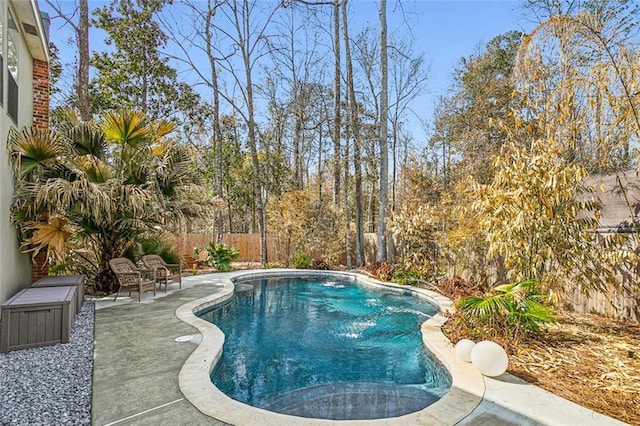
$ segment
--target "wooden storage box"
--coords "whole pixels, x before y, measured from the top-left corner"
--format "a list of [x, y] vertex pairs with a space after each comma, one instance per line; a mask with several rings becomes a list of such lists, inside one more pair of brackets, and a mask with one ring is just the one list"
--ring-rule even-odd
[[32, 288], [47, 287], [70, 286], [76, 286], [76, 303], [75, 314], [79, 313], [82, 307], [85, 292], [84, 287], [86, 276], [84, 275], [68, 275], [66, 276], [48, 276], [40, 279], [31, 285]]
[[56, 287], [30, 288], [22, 290], [1, 306], [1, 321], [0, 352], [7, 352], [13, 350], [68, 342], [75, 315], [76, 300], [75, 298], [76, 286], [61, 286]]

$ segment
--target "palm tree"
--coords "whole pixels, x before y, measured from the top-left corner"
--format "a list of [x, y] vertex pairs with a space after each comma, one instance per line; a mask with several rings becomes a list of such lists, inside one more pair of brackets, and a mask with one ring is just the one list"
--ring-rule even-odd
[[49, 130], [28, 128], [10, 134], [8, 145], [9, 155], [16, 179], [12, 218], [19, 228], [24, 250], [36, 253], [45, 247], [52, 256], [61, 259], [65, 252], [62, 247], [70, 248], [74, 257], [93, 281], [97, 291], [113, 291], [114, 281], [107, 263], [112, 258], [122, 256], [141, 238], [158, 233], [158, 229], [171, 230], [183, 223], [186, 217], [203, 218], [210, 213], [198, 172], [188, 150], [167, 137], [173, 129], [173, 124], [163, 120], [150, 122], [143, 113], [126, 110], [106, 113], [100, 122], [82, 122], [73, 111], [61, 114], [55, 127]]

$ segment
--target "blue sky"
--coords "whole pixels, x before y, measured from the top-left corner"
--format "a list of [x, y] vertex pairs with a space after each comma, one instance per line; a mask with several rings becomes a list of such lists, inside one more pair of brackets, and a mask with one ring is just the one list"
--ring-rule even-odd
[[518, 2], [512, 1], [415, 1], [420, 13], [416, 15], [417, 23], [416, 28], [416, 36], [432, 64], [433, 86], [442, 86], [447, 84], [452, 70], [460, 59], [474, 53], [478, 46], [485, 44], [494, 37], [510, 30], [525, 30], [519, 17], [522, 13]]
[[[427, 84], [427, 92], [413, 104], [412, 109], [423, 118], [431, 119], [438, 97], [445, 92], [452, 82], [451, 76], [461, 58], [470, 56], [494, 37], [511, 30], [529, 32], [534, 28], [534, 24], [526, 19], [522, 6], [523, 2], [515, 0], [415, 0], [403, 1], [408, 23], [398, 22], [398, 14], [392, 12], [395, 2], [388, 1], [388, 17], [390, 21], [390, 32], [394, 24], [398, 31], [411, 31], [416, 41], [416, 50], [423, 52], [431, 68], [430, 78]], [[377, 2], [362, 0], [356, 0], [354, 5], [368, 9], [373, 15], [373, 25], [377, 22]], [[425, 136], [417, 119], [412, 124], [414, 137], [418, 139]]]
[[[523, 2], [516, 0], [403, 0], [399, 2], [388, 0], [389, 34], [395, 32], [399, 35], [406, 35], [415, 40], [415, 53], [423, 53], [431, 71], [426, 90], [412, 105], [412, 109], [418, 117], [413, 118], [409, 124], [415, 139], [420, 140], [426, 138], [419, 119], [431, 120], [437, 99], [450, 86], [452, 72], [462, 57], [467, 57], [475, 52], [494, 37], [510, 30], [530, 31], [535, 25], [526, 19], [522, 7]], [[369, 24], [376, 28], [378, 24], [378, 0], [350, 0], [353, 20], [349, 26], [354, 31]], [[51, 28], [52, 40], [59, 46], [62, 57], [70, 48], [64, 44], [71, 37], [67, 28], [60, 28], [61, 20], [53, 20]], [[91, 40], [92, 49], [102, 49], [101, 33], [93, 29]], [[90, 0], [90, 7], [103, 6], [109, 2], [94, 0]], [[73, 8], [74, 1], [62, 0], [61, 4], [66, 7]], [[41, 0], [40, 7], [53, 15], [46, 2]], [[400, 5], [404, 13], [399, 12]]]

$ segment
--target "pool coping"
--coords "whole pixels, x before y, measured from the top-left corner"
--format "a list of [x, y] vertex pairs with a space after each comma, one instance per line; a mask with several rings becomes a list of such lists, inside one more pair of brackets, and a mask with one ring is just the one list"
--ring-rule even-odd
[[[212, 295], [183, 304], [176, 309], [176, 316], [182, 321], [195, 327], [203, 335], [200, 343], [182, 366], [179, 375], [179, 386], [186, 399], [204, 414], [224, 422], [235, 425], [258, 426], [270, 424], [323, 425], [374, 425], [378, 424], [391, 425], [422, 424], [453, 425], [467, 417], [482, 401], [485, 391], [485, 385], [482, 374], [470, 364], [458, 357], [452, 344], [440, 330], [447, 319], [442, 313], [451, 310], [451, 301], [438, 293], [425, 289], [382, 282], [358, 273], [333, 271], [271, 269], [262, 271], [239, 272], [220, 280], [225, 287]], [[451, 388], [445, 395], [433, 404], [420, 411], [397, 417], [371, 420], [336, 420], [312, 419], [280, 414], [257, 408], [233, 400], [214, 386], [210, 379], [210, 373], [220, 358], [225, 337], [218, 327], [197, 317], [196, 313], [224, 302], [233, 296], [235, 281], [256, 278], [308, 276], [337, 276], [346, 277], [375, 286], [399, 289], [429, 301], [439, 307], [440, 312], [421, 325], [423, 345], [433, 353], [448, 371], [452, 378]]]

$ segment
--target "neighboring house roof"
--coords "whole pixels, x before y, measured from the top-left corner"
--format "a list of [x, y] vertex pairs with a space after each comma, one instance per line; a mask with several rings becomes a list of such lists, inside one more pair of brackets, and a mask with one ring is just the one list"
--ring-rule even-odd
[[24, 31], [27, 46], [33, 58], [48, 63], [50, 59], [48, 45], [47, 34], [43, 25], [38, 5], [36, 0], [25, 1], [12, 1], [11, 3], [16, 14], [16, 18], [20, 23]]
[[633, 220], [640, 225], [640, 179], [637, 171], [627, 171], [609, 175], [592, 177], [586, 181], [586, 185], [596, 189], [592, 195], [599, 198], [602, 204], [602, 216], [599, 222], [598, 232], [634, 232]]

